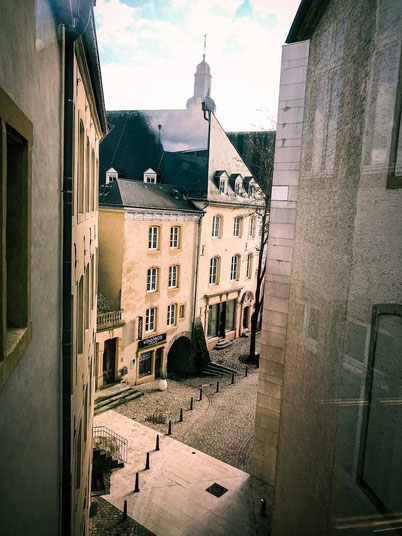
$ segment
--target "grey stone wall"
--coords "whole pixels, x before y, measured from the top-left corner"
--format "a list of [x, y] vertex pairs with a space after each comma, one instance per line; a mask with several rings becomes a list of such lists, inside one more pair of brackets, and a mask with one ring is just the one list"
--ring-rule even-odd
[[6, 535], [55, 536], [59, 529], [60, 435], [61, 420], [60, 403], [61, 348], [60, 321], [60, 254], [61, 248], [60, 231], [61, 201], [62, 95], [62, 60], [58, 34], [49, 4], [46, 0], [2, 0], [0, 8], [0, 86], [32, 121], [34, 127], [32, 189], [32, 340], [26, 352], [0, 392], [0, 483], [0, 533]]

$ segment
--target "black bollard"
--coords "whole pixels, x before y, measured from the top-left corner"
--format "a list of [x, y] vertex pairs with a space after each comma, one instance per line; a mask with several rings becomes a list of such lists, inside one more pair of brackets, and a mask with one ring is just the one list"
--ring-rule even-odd
[[201, 386], [200, 391], [199, 400], [202, 401], [203, 397], [203, 390]]
[[124, 502], [123, 519], [121, 520], [126, 521], [127, 519], [127, 500], [125, 500]]
[[183, 408], [180, 408], [180, 413], [179, 422], [183, 422]]
[[191, 397], [190, 402], [190, 410], [193, 410], [194, 408], [194, 399], [195, 398]]
[[171, 435], [172, 433], [172, 424], [171, 420], [169, 420], [168, 427], [168, 431], [167, 435]]
[[235, 377], [234, 373], [232, 373], [231, 384], [233, 385], [235, 382]]
[[159, 437], [159, 435], [157, 435], [156, 438], [156, 446], [155, 450], [158, 451], [160, 450]]
[[140, 491], [139, 484], [139, 474], [137, 471], [135, 481], [135, 486], [134, 493], [138, 493]]
[[220, 391], [220, 383], [221, 382], [217, 381], [216, 388], [216, 393], [219, 393]]
[[260, 502], [260, 517], [266, 517], [266, 501], [263, 497]]
[[150, 468], [150, 454], [148, 451], [146, 454], [146, 461], [145, 470], [149, 470]]
[[248, 366], [246, 366], [245, 369], [245, 377], [249, 376], [248, 375]]

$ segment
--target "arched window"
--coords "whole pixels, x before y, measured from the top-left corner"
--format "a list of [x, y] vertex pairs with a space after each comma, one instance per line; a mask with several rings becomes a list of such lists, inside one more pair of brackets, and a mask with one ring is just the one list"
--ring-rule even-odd
[[250, 217], [249, 226], [249, 236], [250, 238], [254, 238], [255, 230], [255, 219], [252, 215], [252, 217]]
[[235, 237], [241, 237], [241, 228], [242, 218], [239, 216], [238, 216], [234, 218], [234, 222], [233, 235]]
[[149, 232], [148, 249], [151, 250], [159, 250], [159, 226], [152, 226], [150, 227], [149, 228]]
[[179, 284], [179, 266], [177, 265], [173, 265], [169, 267], [168, 282], [168, 287], [169, 289], [173, 289], [178, 288]]
[[177, 303], [173, 303], [168, 306], [167, 311], [167, 327], [171, 327], [176, 326], [177, 322]]
[[214, 285], [218, 284], [219, 278], [219, 266], [220, 262], [219, 261], [219, 257], [212, 257], [210, 263], [209, 284]]
[[80, 120], [79, 127], [79, 155], [78, 178], [78, 209], [79, 213], [84, 213], [84, 188], [85, 176], [84, 172], [85, 168], [84, 166], [85, 162], [85, 135], [84, 126], [82, 120]]
[[96, 187], [96, 179], [95, 158], [95, 153], [94, 149], [92, 149], [91, 160], [91, 167], [92, 177], [91, 181], [92, 185], [91, 206], [92, 213], [95, 209], [95, 205]]
[[246, 262], [246, 279], [250, 279], [251, 278], [252, 268], [253, 258], [253, 254], [248, 254]]
[[239, 273], [240, 259], [240, 255], [235, 255], [232, 257], [231, 264], [231, 280], [234, 281], [239, 279]]
[[216, 215], [213, 217], [212, 224], [212, 237], [216, 238], [220, 238], [221, 236], [222, 217], [218, 215]]
[[158, 275], [159, 269], [156, 267], [152, 267], [147, 270], [147, 292], [156, 292], [158, 289], [158, 279], [159, 279]]
[[180, 231], [180, 227], [178, 226], [172, 226], [170, 230], [170, 248], [173, 249], [179, 249], [180, 247], [180, 238], [181, 240]]
[[154, 307], [146, 310], [145, 327], [145, 333], [157, 331], [156, 330], [156, 325], [157, 309]]
[[86, 164], [85, 185], [85, 209], [87, 213], [90, 211], [90, 179], [91, 175], [90, 170], [90, 146], [89, 139], [87, 136], [86, 149]]

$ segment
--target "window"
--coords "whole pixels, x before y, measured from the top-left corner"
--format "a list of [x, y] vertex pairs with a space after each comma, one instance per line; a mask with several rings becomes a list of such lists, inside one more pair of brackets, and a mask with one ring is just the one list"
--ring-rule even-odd
[[246, 265], [246, 279], [250, 279], [251, 278], [252, 266], [253, 256], [254, 255], [250, 254], [247, 256]]
[[227, 193], [227, 179], [220, 179], [219, 187], [219, 191], [221, 195], [226, 195]]
[[91, 206], [92, 213], [95, 209], [95, 202], [96, 188], [95, 157], [95, 153], [94, 149], [92, 149], [91, 158], [91, 170], [92, 174], [91, 181], [92, 185]]
[[236, 304], [236, 300], [230, 300], [225, 303], [225, 331], [231, 331], [235, 329], [235, 322]]
[[185, 316], [185, 306], [183, 303], [181, 306], [180, 304], [179, 311], [179, 318], [184, 318]]
[[141, 354], [140, 353], [139, 360], [139, 378], [144, 377], [150, 375], [152, 372], [152, 359], [153, 353], [152, 351], [148, 351]]
[[242, 192], [242, 183], [241, 179], [236, 179], [235, 184], [235, 194], [236, 196], [240, 196]]
[[254, 184], [249, 184], [248, 193], [249, 197], [253, 197], [255, 195], [256, 189]]
[[176, 318], [177, 304], [173, 303], [174, 304], [170, 304], [167, 309], [167, 327], [172, 327], [176, 325]]
[[156, 330], [156, 308], [151, 308], [146, 310], [145, 333], [149, 333], [147, 332], [152, 332]]
[[81, 215], [84, 211], [84, 191], [85, 173], [85, 137], [84, 126], [82, 120], [80, 120], [79, 125], [79, 151], [78, 174], [78, 210]]
[[234, 225], [233, 236], [236, 237], [240, 237], [241, 235], [241, 226], [242, 218], [240, 217], [235, 217], [234, 220]]
[[77, 353], [82, 355], [84, 344], [84, 297], [84, 278], [85, 277], [81, 276], [78, 286], [78, 301], [76, 313], [77, 327]]
[[148, 168], [144, 173], [143, 175], [143, 179], [145, 183], [157, 183], [157, 174], [152, 168]]
[[171, 227], [170, 234], [170, 248], [173, 249], [178, 249], [180, 246], [180, 227], [178, 226], [173, 226], [175, 227]]
[[88, 137], [87, 136], [86, 149], [86, 164], [85, 185], [85, 202], [86, 212], [88, 213], [90, 210], [90, 176], [91, 178], [90, 169], [90, 146]]
[[178, 277], [179, 269], [178, 265], [173, 265], [169, 267], [168, 286], [168, 288], [171, 289], [178, 288]]
[[221, 236], [221, 216], [217, 215], [213, 217], [212, 224], [212, 237], [216, 238], [220, 238]]
[[249, 237], [252, 238], [254, 237], [255, 227], [255, 218], [253, 217], [250, 218], [249, 227]]
[[145, 182], [148, 183], [156, 183], [156, 176], [148, 176], [145, 178]]
[[[30, 256], [31, 246], [28, 240], [30, 233], [30, 198], [31, 168], [32, 123], [18, 108], [5, 92], [0, 89], [0, 195], [2, 199], [0, 206], [0, 231], [3, 238], [0, 242], [0, 262], [2, 276], [0, 280], [0, 364], [3, 360], [11, 364], [16, 362], [22, 355], [31, 335], [30, 320]], [[14, 367], [4, 366], [0, 388]]]
[[147, 270], [147, 292], [156, 292], [158, 289], [158, 268], [154, 267], [151, 268]]
[[218, 318], [219, 320], [219, 304], [209, 305], [208, 323], [208, 327], [207, 336], [210, 337], [214, 337], [218, 335], [219, 326]]
[[231, 264], [231, 280], [238, 280], [239, 278], [239, 261], [240, 257], [239, 255], [235, 255], [232, 257]]
[[214, 285], [218, 283], [218, 279], [219, 275], [218, 273], [219, 269], [219, 258], [217, 257], [212, 257], [210, 263], [210, 264], [209, 285]]
[[149, 234], [148, 249], [151, 250], [158, 250], [159, 248], [159, 227], [157, 226], [151, 226], [149, 229]]
[[85, 329], [89, 329], [90, 317], [90, 302], [89, 304], [90, 289], [89, 284], [90, 286], [89, 277], [89, 265], [87, 265], [85, 272], [84, 278], [85, 288], [85, 297], [84, 301], [85, 317]]

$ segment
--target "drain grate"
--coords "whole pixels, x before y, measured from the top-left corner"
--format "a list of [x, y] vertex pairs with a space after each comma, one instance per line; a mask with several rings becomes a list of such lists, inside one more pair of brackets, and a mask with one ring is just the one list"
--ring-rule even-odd
[[217, 483], [215, 483], [206, 489], [206, 491], [219, 498], [220, 497], [229, 490]]

